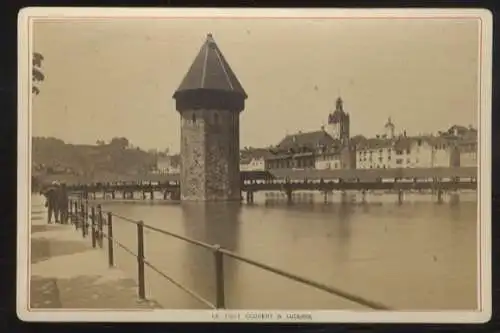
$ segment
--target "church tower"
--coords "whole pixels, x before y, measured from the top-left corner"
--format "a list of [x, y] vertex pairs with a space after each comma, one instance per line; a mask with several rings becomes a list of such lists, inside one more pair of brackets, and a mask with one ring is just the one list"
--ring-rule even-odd
[[394, 138], [395, 126], [392, 121], [391, 117], [389, 117], [387, 122], [384, 127], [385, 137], [389, 139], [393, 139]]
[[176, 102], [176, 110], [180, 113], [181, 123], [181, 170], [180, 174], [181, 188], [181, 200], [192, 201], [223, 201], [240, 200], [241, 196], [240, 188], [239, 151], [239, 113], [244, 110], [244, 105], [247, 95], [214, 40], [211, 34], [208, 34], [206, 40], [173, 97]]
[[336, 107], [334, 112], [329, 114], [328, 119], [328, 126], [327, 132], [333, 139], [338, 140], [345, 144], [348, 142], [350, 135], [350, 118], [349, 114], [344, 111], [343, 104], [343, 100], [339, 96], [336, 101]]

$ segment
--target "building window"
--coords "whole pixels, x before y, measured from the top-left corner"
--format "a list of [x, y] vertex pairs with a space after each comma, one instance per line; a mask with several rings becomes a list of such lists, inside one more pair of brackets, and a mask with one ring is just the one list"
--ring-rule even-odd
[[403, 160], [401, 159], [397, 159], [396, 162], [396, 164], [400, 164], [399, 165], [403, 163]]

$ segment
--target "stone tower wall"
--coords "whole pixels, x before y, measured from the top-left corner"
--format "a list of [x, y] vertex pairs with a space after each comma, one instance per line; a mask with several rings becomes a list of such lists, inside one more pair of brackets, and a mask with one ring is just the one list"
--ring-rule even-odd
[[239, 113], [225, 110], [198, 110], [194, 111], [182, 111], [181, 116], [181, 200], [207, 201], [240, 200], [239, 150]]

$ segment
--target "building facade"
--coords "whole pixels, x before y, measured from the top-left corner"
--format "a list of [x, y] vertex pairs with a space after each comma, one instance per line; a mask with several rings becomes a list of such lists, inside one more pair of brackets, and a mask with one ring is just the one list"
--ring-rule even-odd
[[423, 137], [419, 136], [413, 137], [407, 137], [403, 136], [392, 140], [388, 139], [368, 139], [361, 145], [357, 147], [356, 155], [358, 168], [363, 169], [392, 168], [423, 168], [446, 167], [455, 167], [460, 166], [460, 153], [456, 144], [452, 141], [442, 138], [429, 136]]
[[240, 171], [266, 171], [266, 166], [265, 159], [271, 156], [271, 154], [268, 149], [252, 148], [250, 149], [246, 149], [240, 152]]
[[213, 39], [212, 35], [208, 34], [206, 40], [181, 84], [173, 96], [176, 101], [176, 108], [181, 118], [181, 168], [180, 172], [181, 188], [181, 200], [202, 201], [224, 201], [241, 200], [240, 186], [239, 125], [239, 114], [244, 109], [244, 105], [247, 95]]
[[478, 162], [478, 146], [477, 141], [473, 140], [464, 140], [459, 143], [460, 157], [460, 166], [465, 167], [477, 167], [479, 163]]

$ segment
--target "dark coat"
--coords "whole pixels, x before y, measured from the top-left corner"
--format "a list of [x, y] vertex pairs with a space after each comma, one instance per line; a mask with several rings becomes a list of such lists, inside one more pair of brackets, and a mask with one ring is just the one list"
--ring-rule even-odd
[[55, 207], [55, 206], [57, 203], [57, 189], [53, 187], [49, 187], [44, 193], [45, 198], [46, 196], [47, 203], [46, 201], [46, 206]]
[[66, 208], [68, 205], [69, 197], [68, 199], [68, 194], [67, 190], [65, 186], [62, 186], [58, 189], [57, 194], [57, 202], [58, 206], [62, 208]]

